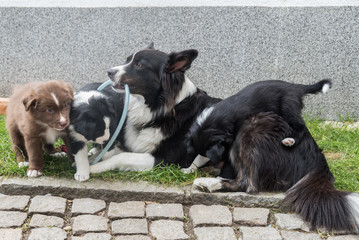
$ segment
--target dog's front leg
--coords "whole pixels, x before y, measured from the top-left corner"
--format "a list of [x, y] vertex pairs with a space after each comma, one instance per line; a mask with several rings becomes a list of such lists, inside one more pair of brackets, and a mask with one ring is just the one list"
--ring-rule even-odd
[[88, 149], [87, 144], [84, 144], [83, 146], [74, 156], [76, 164], [76, 168], [77, 170], [74, 176], [74, 178], [78, 181], [85, 181], [89, 179], [90, 171], [90, 167], [88, 159], [88, 152], [87, 154]]
[[43, 160], [42, 143], [40, 138], [34, 138], [24, 137], [26, 150], [27, 150], [29, 161], [29, 167], [27, 170], [27, 176], [30, 177], [37, 177], [42, 175], [43, 173]]
[[148, 153], [137, 153], [123, 152], [116, 155], [104, 161], [98, 163], [90, 167], [90, 173], [99, 173], [111, 170], [117, 169], [121, 171], [144, 171], [149, 170], [153, 168], [155, 164], [155, 159], [153, 155]]

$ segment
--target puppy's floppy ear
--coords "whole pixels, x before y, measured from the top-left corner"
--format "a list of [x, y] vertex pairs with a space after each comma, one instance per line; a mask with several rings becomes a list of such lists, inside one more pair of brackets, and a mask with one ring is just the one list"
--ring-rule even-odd
[[25, 110], [28, 111], [32, 106], [35, 109], [36, 108], [38, 103], [38, 99], [35, 97], [33, 93], [30, 93], [30, 94], [24, 97], [23, 97], [22, 101], [25, 107]]
[[225, 147], [220, 143], [218, 143], [214, 145], [206, 151], [206, 155], [213, 163], [217, 163], [221, 161], [222, 159], [222, 157], [225, 151]]
[[74, 92], [72, 87], [69, 83], [63, 82], [66, 90], [67, 90], [67, 92], [68, 96], [71, 101], [74, 101]]
[[180, 52], [173, 52], [169, 54], [169, 59], [166, 66], [165, 71], [171, 73], [172, 73], [176, 71], [181, 71], [183, 72], [189, 69], [193, 61], [198, 55], [198, 51], [194, 49], [191, 49]]

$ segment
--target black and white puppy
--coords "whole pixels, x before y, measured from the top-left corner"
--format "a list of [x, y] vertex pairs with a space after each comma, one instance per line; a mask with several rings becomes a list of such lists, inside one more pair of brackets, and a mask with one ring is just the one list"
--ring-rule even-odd
[[[94, 143], [94, 147], [90, 152], [94, 154], [92, 160], [100, 153], [102, 148], [106, 145], [108, 141], [115, 131], [120, 120], [123, 108], [124, 94], [114, 91], [111, 86], [107, 86], [101, 91], [97, 91], [97, 89], [102, 83], [94, 83], [83, 86], [75, 95], [75, 99], [72, 105], [70, 113], [70, 126], [69, 128], [71, 149], [75, 159], [77, 171], [74, 176], [75, 179], [79, 181], [85, 181], [89, 179], [90, 169], [88, 157], [88, 142]], [[116, 147], [121, 141], [121, 134], [119, 134], [116, 142], [105, 155], [103, 158], [108, 158], [120, 151], [118, 147]]]
[[250, 193], [255, 193], [259, 191], [271, 191], [282, 190], [287, 191], [284, 202], [293, 207], [293, 211], [300, 215], [305, 221], [309, 222], [313, 229], [323, 227], [329, 230], [342, 230], [358, 234], [359, 228], [359, 194], [337, 191], [334, 186], [334, 178], [328, 166], [327, 161], [306, 127], [304, 125], [301, 141], [297, 143], [296, 147], [289, 148], [282, 145], [280, 140], [291, 134], [293, 130], [286, 120], [273, 112], [264, 112], [250, 117], [243, 122], [230, 149], [229, 157], [232, 166], [236, 173], [236, 178], [232, 180], [216, 178], [198, 178], [194, 180], [194, 185], [206, 191], [238, 191]]
[[209, 96], [202, 90], [197, 88], [185, 75], [185, 71], [189, 69], [193, 61], [198, 55], [197, 50], [192, 49], [179, 52], [173, 52], [169, 54], [156, 50], [150, 46], [129, 56], [124, 64], [108, 70], [108, 75], [113, 82], [113, 88], [122, 92], [126, 83], [131, 91], [128, 113], [124, 127], [120, 134], [125, 138], [121, 144], [125, 151], [111, 157], [90, 167], [91, 174], [116, 169], [127, 171], [133, 170], [140, 171], [148, 170], [158, 164], [177, 164], [183, 167], [188, 167], [198, 155], [188, 154], [185, 142], [185, 136], [199, 114], [206, 108], [220, 100]]
[[300, 142], [305, 124], [301, 116], [301, 111], [303, 107], [303, 96], [310, 93], [313, 94], [322, 91], [324, 94], [331, 86], [330, 80], [323, 80], [311, 85], [295, 84], [277, 80], [269, 80], [254, 83], [244, 88], [234, 95], [204, 110], [190, 129], [187, 140], [188, 148], [189, 152], [193, 152], [208, 157], [211, 161], [215, 163], [222, 160], [228, 159], [228, 151], [244, 121], [251, 115], [263, 112], [271, 111], [281, 116], [291, 126], [292, 130], [282, 140], [282, 144], [286, 146], [294, 146]]

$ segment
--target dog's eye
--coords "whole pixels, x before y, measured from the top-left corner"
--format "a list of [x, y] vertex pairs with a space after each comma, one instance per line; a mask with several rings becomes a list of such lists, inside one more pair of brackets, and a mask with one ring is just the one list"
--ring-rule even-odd
[[144, 66], [139, 62], [137, 62], [136, 65], [136, 67], [141, 68]]
[[69, 107], [69, 103], [64, 103], [64, 105], [63, 109], [67, 109]]
[[48, 109], [47, 107], [47, 112], [50, 113], [54, 112], [53, 111], [53, 110], [50, 106]]

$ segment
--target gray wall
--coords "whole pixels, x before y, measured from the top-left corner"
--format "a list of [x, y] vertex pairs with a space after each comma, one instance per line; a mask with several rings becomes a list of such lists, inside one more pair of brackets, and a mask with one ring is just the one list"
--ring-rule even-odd
[[267, 79], [280, 79], [298, 83], [312, 83], [327, 77], [333, 79], [333, 89], [326, 95], [307, 96], [305, 113], [320, 114], [325, 119], [338, 119], [338, 115], [359, 117], [359, 6], [287, 7], [241, 6], [195, 7], [191, 6], [173, 7], [76, 7], [12, 7], [0, 5], [0, 97], [10, 96], [12, 85], [37, 80], [62, 79], [71, 83], [75, 89], [88, 82], [107, 80], [106, 69], [121, 64], [129, 54], [146, 46], [153, 41], [157, 49], [168, 52], [194, 48], [199, 50], [199, 55], [187, 73], [188, 77], [199, 87], [205, 90], [212, 96], [221, 97], [230, 96], [249, 83]]

